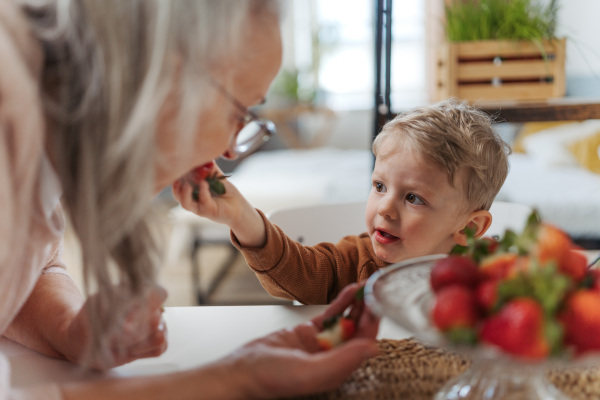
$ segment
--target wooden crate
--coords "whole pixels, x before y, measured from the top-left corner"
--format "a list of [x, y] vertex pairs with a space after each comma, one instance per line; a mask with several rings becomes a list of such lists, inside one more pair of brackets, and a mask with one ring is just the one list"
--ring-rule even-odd
[[437, 66], [437, 86], [436, 97], [440, 100], [450, 97], [457, 97], [472, 102], [480, 100], [538, 100], [564, 96], [566, 91], [565, 76], [565, 39], [559, 39], [538, 44], [527, 41], [507, 41], [497, 40], [454, 43], [444, 43], [440, 49]]

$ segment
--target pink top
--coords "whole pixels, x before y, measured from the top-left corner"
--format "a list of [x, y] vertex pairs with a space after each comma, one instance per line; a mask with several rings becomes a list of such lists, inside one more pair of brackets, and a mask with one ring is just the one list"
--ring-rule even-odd
[[[40, 96], [39, 79], [42, 56], [40, 47], [29, 31], [25, 20], [12, 0], [0, 0], [0, 58], [2, 65], [0, 72], [0, 295], [0, 334], [6, 330], [31, 293], [41, 273], [66, 272], [61, 260], [62, 238], [64, 224], [59, 202], [61, 186], [44, 154], [44, 140], [45, 128]], [[10, 387], [10, 362], [0, 353], [0, 400], [15, 399], [60, 399], [61, 395], [56, 385], [21, 390]]]

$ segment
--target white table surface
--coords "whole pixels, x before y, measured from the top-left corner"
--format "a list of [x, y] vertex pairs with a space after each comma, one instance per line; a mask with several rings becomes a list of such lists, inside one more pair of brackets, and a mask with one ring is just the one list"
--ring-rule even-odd
[[[138, 360], [126, 365], [113, 369], [109, 374], [115, 376], [147, 375], [187, 369], [219, 359], [247, 342], [276, 330], [293, 326], [308, 320], [323, 310], [326, 306], [288, 306], [273, 305], [269, 306], [212, 306], [190, 307], [166, 307], [164, 315], [168, 328], [169, 347], [164, 354], [156, 358]], [[13, 387], [27, 387], [49, 382], [63, 382], [95, 379], [101, 377], [99, 373], [87, 372], [68, 362], [43, 356], [4, 338], [0, 338], [0, 352], [8, 358], [11, 365]], [[380, 338], [402, 339], [409, 335], [389, 321], [383, 319], [379, 333]]]
[[[167, 307], [164, 316], [168, 327], [169, 347], [164, 354], [156, 358], [138, 360], [110, 371], [108, 375], [121, 376], [148, 375], [187, 369], [219, 359], [247, 342], [279, 329], [291, 327], [308, 320], [322, 311], [327, 306], [291, 306], [271, 305], [269, 306], [212, 306], [190, 307]], [[87, 372], [68, 362], [46, 357], [8, 340], [0, 337], [0, 352], [8, 358], [12, 369], [11, 382], [13, 387], [27, 387], [49, 382], [62, 382], [95, 379], [103, 376], [98, 373]], [[409, 337], [408, 333], [384, 318], [381, 323], [378, 338], [401, 339]], [[585, 251], [590, 261], [599, 255], [600, 251]]]

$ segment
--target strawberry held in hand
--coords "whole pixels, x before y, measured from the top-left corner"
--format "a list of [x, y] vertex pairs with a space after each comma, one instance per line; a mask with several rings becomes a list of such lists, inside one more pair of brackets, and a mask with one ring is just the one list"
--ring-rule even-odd
[[214, 161], [210, 161], [205, 164], [195, 168], [189, 173], [189, 177], [192, 181], [192, 183], [198, 184], [209, 176], [214, 166]]
[[328, 319], [323, 322], [323, 330], [317, 334], [317, 342], [321, 350], [328, 350], [339, 345], [353, 337], [356, 331], [356, 327], [358, 316], [356, 315], [364, 305], [364, 285], [354, 294], [354, 303], [345, 310], [343, 314], [336, 315]]
[[220, 180], [228, 178], [228, 176], [223, 175], [219, 176], [217, 172], [210, 174], [215, 165], [213, 161], [211, 161], [203, 165], [195, 168], [186, 175], [186, 180], [193, 187], [192, 197], [195, 202], [199, 201], [199, 188], [198, 184], [204, 179], [208, 182], [211, 193], [218, 195], [223, 195], [226, 191], [225, 187]]
[[321, 350], [328, 350], [339, 345], [353, 337], [356, 330], [356, 322], [349, 318], [341, 316], [337, 316], [330, 320], [324, 322], [324, 330], [317, 334], [317, 341]]

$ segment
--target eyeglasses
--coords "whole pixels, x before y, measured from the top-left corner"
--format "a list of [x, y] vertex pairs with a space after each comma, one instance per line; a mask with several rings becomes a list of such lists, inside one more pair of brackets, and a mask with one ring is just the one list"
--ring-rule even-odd
[[237, 157], [247, 156], [261, 147], [264, 143], [268, 141], [270, 137], [276, 133], [275, 124], [271, 121], [266, 119], [260, 118], [252, 112], [226, 90], [223, 86], [213, 79], [209, 79], [215, 88], [237, 107], [244, 115], [242, 128], [236, 134], [232, 139], [231, 147]]

